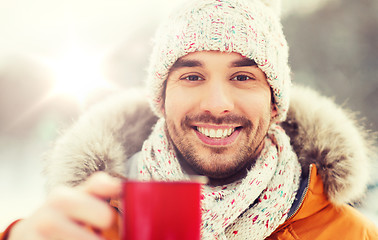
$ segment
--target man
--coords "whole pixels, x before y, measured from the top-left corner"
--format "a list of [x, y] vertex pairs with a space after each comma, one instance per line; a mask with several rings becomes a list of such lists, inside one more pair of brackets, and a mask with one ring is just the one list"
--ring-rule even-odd
[[[358, 200], [364, 192], [368, 178], [369, 145], [365, 135], [347, 113], [327, 99], [308, 89], [290, 86], [290, 74], [287, 57], [288, 50], [276, 12], [258, 0], [240, 1], [203, 0], [192, 2], [186, 7], [174, 13], [160, 29], [152, 58], [148, 85], [151, 109], [147, 105], [144, 95], [140, 92], [129, 92], [91, 110], [60, 138], [49, 157], [46, 172], [52, 192], [46, 203], [29, 218], [12, 224], [3, 235], [2, 239], [118, 239], [118, 224], [113, 215], [123, 212], [116, 197], [120, 194], [120, 182], [105, 175], [94, 172], [106, 172], [112, 175], [121, 175], [140, 180], [178, 180], [189, 179], [191, 175], [206, 175], [210, 181], [203, 189], [201, 234], [204, 239], [377, 239], [378, 232], [375, 226], [347, 204]], [[74, 188], [61, 187], [56, 190], [59, 185], [78, 186]]]

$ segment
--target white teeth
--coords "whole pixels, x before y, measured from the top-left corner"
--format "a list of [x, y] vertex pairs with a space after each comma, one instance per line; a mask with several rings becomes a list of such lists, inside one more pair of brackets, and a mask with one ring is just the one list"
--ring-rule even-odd
[[[208, 128], [207, 130], [206, 128], [204, 132], [203, 132], [206, 136], [210, 136]], [[203, 128], [202, 127], [202, 129], [203, 129]]]
[[201, 127], [197, 127], [197, 130], [201, 133], [207, 136], [207, 137], [214, 138], [225, 138], [231, 135], [235, 130], [235, 128], [221, 129], [211, 129]]
[[214, 129], [210, 129], [209, 134], [210, 132], [210, 137], [213, 138], [214, 138], [216, 133]]
[[223, 136], [223, 131], [220, 129], [219, 128], [216, 132], [216, 137], [219, 138]]
[[234, 129], [230, 128], [229, 127], [227, 134], [230, 135], [233, 133]]

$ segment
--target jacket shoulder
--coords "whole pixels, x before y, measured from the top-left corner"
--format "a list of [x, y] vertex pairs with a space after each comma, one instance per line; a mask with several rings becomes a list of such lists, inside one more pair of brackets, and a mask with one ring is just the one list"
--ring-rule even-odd
[[354, 208], [348, 205], [336, 206], [332, 204], [329, 204], [322, 210], [308, 218], [293, 222], [290, 227], [293, 233], [299, 237], [299, 239], [342, 239], [349, 240], [360, 239], [378, 239], [378, 229], [373, 223]]
[[337, 205], [329, 201], [326, 196], [324, 190], [322, 180], [315, 166], [313, 166], [311, 172], [310, 180], [306, 194], [300, 207], [296, 214], [290, 218], [283, 224], [271, 235], [269, 239], [351, 239], [378, 239], [378, 230], [377, 226], [358, 211], [349, 205], [345, 204]]
[[378, 239], [378, 230], [376, 226], [351, 206], [347, 205], [339, 206], [329, 205], [317, 213], [307, 218], [296, 221], [289, 224], [275, 232], [267, 239], [316, 239], [320, 240], [337, 239], [351, 240], [360, 239]]

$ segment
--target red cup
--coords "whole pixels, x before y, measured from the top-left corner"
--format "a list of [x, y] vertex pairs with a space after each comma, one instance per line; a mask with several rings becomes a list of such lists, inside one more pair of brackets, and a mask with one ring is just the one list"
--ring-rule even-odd
[[123, 183], [123, 207], [124, 211], [122, 240], [149, 240], [153, 239], [160, 240], [200, 240], [200, 235], [201, 214], [200, 205], [200, 194], [201, 184], [194, 182], [149, 182], [127, 181]]

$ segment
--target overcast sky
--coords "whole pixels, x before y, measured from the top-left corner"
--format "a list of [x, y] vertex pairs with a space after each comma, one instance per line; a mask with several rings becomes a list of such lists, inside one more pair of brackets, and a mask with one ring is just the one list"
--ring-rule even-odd
[[[44, 56], [48, 56], [59, 54], [59, 50], [64, 49], [69, 43], [78, 42], [85, 45], [89, 48], [96, 49], [100, 49], [115, 44], [121, 39], [125, 38], [132, 29], [140, 25], [142, 21], [145, 21], [152, 17], [150, 12], [145, 16], [141, 16], [148, 12], [143, 11], [141, 3], [147, 2], [139, 0], [134, 2], [117, 0], [81, 0], [77, 1], [71, 0], [62, 1], [40, 0], [13, 0], [11, 1], [1, 1], [0, 12], [0, 55], [4, 57], [14, 54], [36, 54]], [[150, 4], [149, 6], [156, 9], [156, 5]]]
[[[127, 0], [67, 0], [63, 1], [49, 0], [14, 0], [10, 1], [6, 0], [0, 0], [0, 61], [13, 54], [49, 56], [59, 55], [70, 43], [75, 42], [85, 45], [95, 51], [101, 51], [110, 47], [115, 46], [124, 39], [136, 28], [149, 23], [154, 23], [171, 10], [173, 1], [165, 0], [139, 0], [135, 1]], [[285, 8], [285, 12], [301, 9], [302, 13], [310, 11], [328, 0], [311, 1], [285, 0], [283, 4]], [[183, 1], [174, 0], [175, 3]]]

